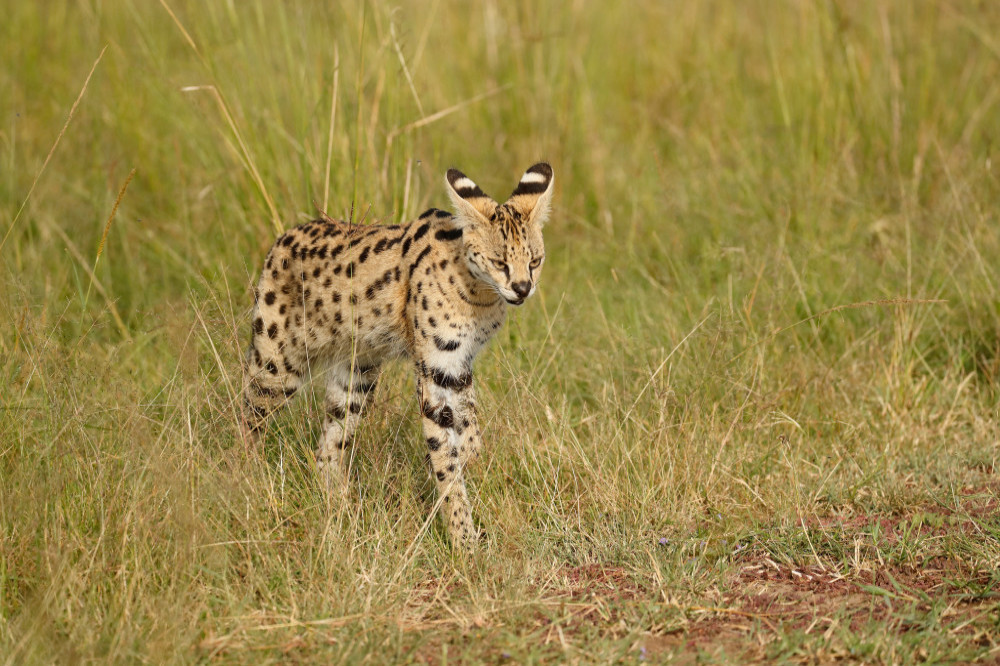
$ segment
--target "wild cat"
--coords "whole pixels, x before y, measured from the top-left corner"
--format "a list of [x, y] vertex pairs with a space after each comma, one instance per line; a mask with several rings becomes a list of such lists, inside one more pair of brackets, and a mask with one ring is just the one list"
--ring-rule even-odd
[[326, 388], [324, 429], [316, 450], [316, 466], [330, 490], [345, 489], [347, 450], [384, 361], [401, 356], [412, 361], [430, 465], [442, 498], [441, 513], [453, 543], [468, 547], [477, 537], [463, 475], [467, 464], [479, 455], [481, 440], [473, 381], [473, 363], [479, 351], [503, 324], [508, 306], [519, 306], [535, 292], [545, 258], [542, 229], [549, 215], [555, 175], [546, 162], [529, 167], [506, 202], [497, 203], [461, 172], [452, 168], [445, 176], [453, 213], [431, 208], [411, 223], [399, 225], [355, 225], [323, 218], [286, 231], [272, 246], [256, 289], [244, 397], [244, 427], [256, 437], [269, 414], [296, 393], [309, 373], [325, 370]]

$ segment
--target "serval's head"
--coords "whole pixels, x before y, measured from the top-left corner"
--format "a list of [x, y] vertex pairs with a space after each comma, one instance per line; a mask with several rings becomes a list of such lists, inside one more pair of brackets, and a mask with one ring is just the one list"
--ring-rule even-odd
[[544, 259], [542, 228], [549, 214], [554, 178], [552, 168], [546, 163], [538, 163], [528, 169], [507, 201], [500, 205], [481, 190], [472, 180], [456, 169], [450, 169], [447, 173], [448, 190], [455, 209], [455, 224], [462, 229], [468, 267], [474, 276], [498, 292], [509, 304], [519, 305], [535, 291]]

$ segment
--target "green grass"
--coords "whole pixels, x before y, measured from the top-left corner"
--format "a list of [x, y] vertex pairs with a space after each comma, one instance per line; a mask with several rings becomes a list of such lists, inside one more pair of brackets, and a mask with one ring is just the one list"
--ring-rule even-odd
[[[5, 3], [0, 73], [0, 335], [0, 654], [8, 664], [89, 661], [467, 663], [853, 660], [886, 663], [996, 659], [1000, 649], [1000, 512], [997, 483], [1000, 353], [1000, 6], [986, 2], [839, 2], [427, 3], [143, 2]], [[477, 376], [488, 451], [471, 475], [476, 519], [490, 536], [475, 559], [455, 556], [438, 521], [426, 522], [435, 498], [423, 464], [412, 383], [402, 366], [388, 373], [357, 439], [350, 502], [327, 507], [309, 462], [322, 411], [311, 392], [281, 416], [261, 449], [246, 450], [236, 431], [236, 405], [253, 281], [276, 231], [327, 211], [392, 222], [444, 204], [443, 172], [456, 165], [500, 197], [537, 158], [554, 164], [557, 188], [542, 286], [477, 361]]]

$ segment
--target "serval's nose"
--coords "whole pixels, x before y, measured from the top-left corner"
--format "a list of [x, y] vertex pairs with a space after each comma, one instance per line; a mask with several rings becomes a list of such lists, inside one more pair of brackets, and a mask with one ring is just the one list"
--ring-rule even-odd
[[530, 281], [519, 281], [511, 284], [511, 288], [521, 299], [526, 298], [529, 294], [531, 290], [531, 285]]

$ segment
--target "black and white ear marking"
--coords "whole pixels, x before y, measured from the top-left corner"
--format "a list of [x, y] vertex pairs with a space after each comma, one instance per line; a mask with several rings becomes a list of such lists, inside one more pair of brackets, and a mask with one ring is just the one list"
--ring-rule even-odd
[[478, 185], [459, 170], [453, 168], [448, 170], [447, 177], [448, 182], [456, 194], [464, 199], [483, 197], [487, 196], [479, 187]]
[[551, 166], [546, 163], [538, 163], [529, 168], [524, 174], [511, 196], [528, 195], [538, 195], [544, 193], [550, 186], [553, 180], [553, 172]]
[[458, 220], [462, 225], [475, 221], [488, 221], [496, 208], [498, 204], [482, 190], [477, 184], [464, 174], [456, 169], [452, 168], [447, 171], [446, 178], [448, 185], [448, 192], [459, 218], [466, 218]]
[[541, 225], [548, 219], [554, 180], [554, 172], [549, 164], [542, 162], [532, 166], [525, 172], [509, 199], [519, 210], [536, 224]]

